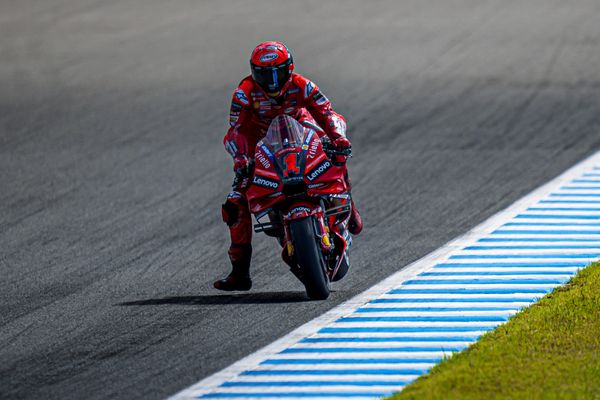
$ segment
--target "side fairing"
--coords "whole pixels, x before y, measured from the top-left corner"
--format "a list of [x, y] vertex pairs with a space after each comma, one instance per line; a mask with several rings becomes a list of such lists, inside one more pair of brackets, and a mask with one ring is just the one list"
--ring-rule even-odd
[[275, 169], [275, 160], [273, 155], [262, 140], [256, 145], [255, 158], [255, 167], [254, 174], [249, 187], [246, 193], [248, 200], [251, 213], [258, 213], [272, 206], [283, 198], [282, 189], [282, 182]]
[[322, 195], [342, 193], [347, 191], [347, 187], [343, 176], [344, 172], [343, 168], [334, 165], [324, 152], [319, 136], [315, 132], [305, 145], [306, 159], [304, 178], [308, 191], [309, 196], [314, 197], [318, 197]]

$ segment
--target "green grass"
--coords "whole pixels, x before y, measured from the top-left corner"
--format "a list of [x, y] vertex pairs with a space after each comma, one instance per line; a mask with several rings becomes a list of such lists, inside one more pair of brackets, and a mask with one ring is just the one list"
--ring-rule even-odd
[[582, 270], [566, 285], [556, 289], [536, 303], [511, 318], [509, 322], [482, 336], [480, 340], [461, 353], [456, 354], [437, 365], [428, 373], [406, 387], [402, 392], [390, 398], [394, 400], [420, 399], [600, 399], [600, 263], [596, 263]]

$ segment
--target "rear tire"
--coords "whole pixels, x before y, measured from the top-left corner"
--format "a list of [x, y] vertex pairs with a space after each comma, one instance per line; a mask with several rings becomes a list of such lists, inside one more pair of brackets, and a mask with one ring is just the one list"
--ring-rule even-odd
[[316, 234], [313, 216], [290, 221], [290, 229], [294, 246], [294, 252], [296, 260], [303, 273], [304, 283], [308, 297], [314, 300], [322, 300], [327, 299], [330, 293], [329, 284], [329, 279], [326, 273], [326, 268], [325, 263]]

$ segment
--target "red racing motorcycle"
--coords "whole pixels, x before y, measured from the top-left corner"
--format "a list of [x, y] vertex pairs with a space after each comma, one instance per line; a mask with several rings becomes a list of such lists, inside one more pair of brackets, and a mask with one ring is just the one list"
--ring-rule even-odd
[[339, 151], [333, 148], [325, 136], [322, 140], [316, 131], [305, 127], [287, 114], [274, 118], [265, 137], [256, 144], [254, 174], [247, 193], [250, 209], [257, 221], [254, 230], [277, 238], [282, 248], [282, 258], [290, 267], [291, 271], [304, 285], [310, 299], [326, 299], [330, 292], [330, 282], [339, 280], [345, 276], [349, 268], [349, 248], [353, 240], [347, 228], [351, 210], [350, 194], [344, 176], [346, 171], [344, 163], [336, 163], [335, 158], [350, 156], [350, 151]]

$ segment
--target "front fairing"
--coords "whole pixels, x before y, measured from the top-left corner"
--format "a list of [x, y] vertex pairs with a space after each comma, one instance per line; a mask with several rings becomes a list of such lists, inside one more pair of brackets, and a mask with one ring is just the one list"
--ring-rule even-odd
[[270, 145], [266, 138], [258, 142], [255, 152], [255, 171], [247, 195], [251, 212], [256, 214], [273, 207], [279, 203], [291, 197], [303, 196], [317, 198], [327, 195], [347, 192], [347, 188], [344, 178], [344, 168], [336, 166], [328, 159], [322, 147], [320, 138], [314, 130], [306, 129], [306, 133], [300, 146], [296, 144], [285, 148]]

